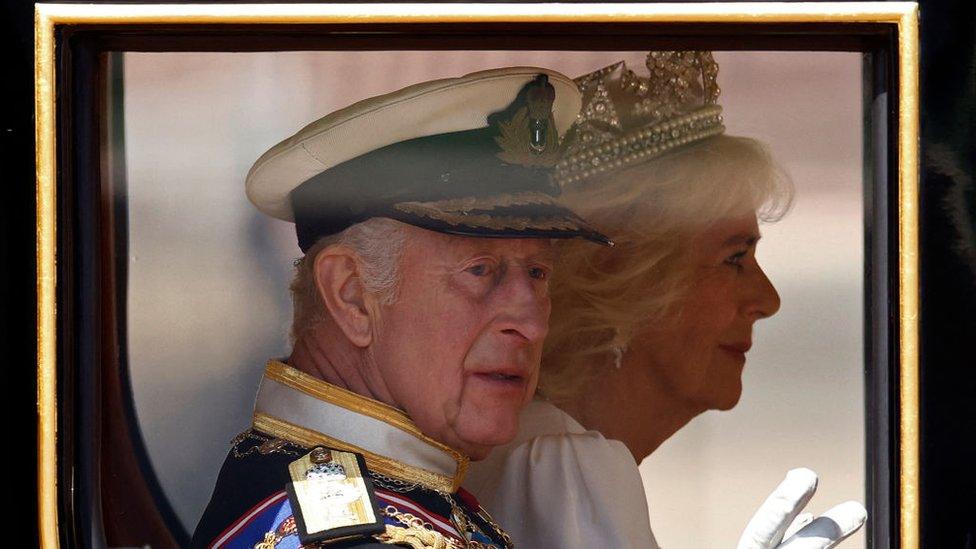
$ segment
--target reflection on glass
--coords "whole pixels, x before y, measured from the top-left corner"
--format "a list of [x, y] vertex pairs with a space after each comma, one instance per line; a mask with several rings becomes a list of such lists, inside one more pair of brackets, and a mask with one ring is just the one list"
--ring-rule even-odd
[[[310, 121], [351, 102], [420, 81], [504, 65], [537, 65], [580, 76], [622, 58], [640, 67], [647, 52], [430, 52], [292, 53], [178, 54], [125, 54], [125, 122], [129, 224], [129, 360], [136, 411], [155, 471], [183, 524], [192, 532], [232, 437], [249, 425], [253, 393], [267, 357], [287, 355], [291, 307], [286, 289], [292, 273], [291, 261], [299, 257], [292, 226], [260, 216], [243, 196], [243, 180], [249, 166], [265, 149]], [[756, 257], [782, 297], [777, 315], [756, 324], [752, 351], [743, 374], [743, 398], [733, 411], [704, 413], [657, 449], [641, 466], [654, 532], [663, 547], [730, 546], [755, 508], [789, 468], [802, 465], [821, 473], [821, 488], [808, 510], [816, 512], [844, 499], [864, 500], [863, 366], [862, 349], [862, 227], [860, 55], [851, 53], [717, 52], [727, 133], [761, 139], [792, 176], [797, 193], [792, 211], [780, 222], [760, 227], [764, 238]], [[845, 546], [863, 545], [863, 532]]]

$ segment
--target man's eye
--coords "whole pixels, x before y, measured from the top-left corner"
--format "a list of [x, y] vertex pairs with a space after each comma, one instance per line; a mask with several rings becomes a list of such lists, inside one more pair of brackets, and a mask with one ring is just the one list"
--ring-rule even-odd
[[549, 277], [549, 272], [547, 269], [540, 267], [530, 267], [529, 270], [529, 274], [531, 278], [538, 280], [547, 280]]
[[490, 265], [484, 263], [481, 263], [470, 266], [465, 271], [478, 277], [490, 275], [491, 271]]

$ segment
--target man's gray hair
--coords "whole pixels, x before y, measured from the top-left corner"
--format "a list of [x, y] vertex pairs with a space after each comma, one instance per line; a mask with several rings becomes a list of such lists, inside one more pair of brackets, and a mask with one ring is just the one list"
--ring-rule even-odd
[[321, 238], [295, 263], [296, 271], [291, 287], [294, 309], [291, 337], [293, 341], [298, 339], [302, 333], [328, 316], [315, 282], [314, 269], [315, 257], [324, 249], [335, 244], [347, 246], [356, 254], [360, 270], [361, 282], [366, 292], [376, 294], [380, 303], [386, 305], [395, 303], [399, 279], [399, 262], [407, 236], [402, 223], [388, 218], [373, 218], [351, 226], [340, 233]]

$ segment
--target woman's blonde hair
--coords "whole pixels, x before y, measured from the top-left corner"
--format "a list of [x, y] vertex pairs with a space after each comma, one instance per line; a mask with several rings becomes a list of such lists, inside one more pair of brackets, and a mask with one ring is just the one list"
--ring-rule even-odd
[[557, 403], [574, 398], [592, 377], [614, 363], [614, 356], [645, 326], [662, 320], [682, 297], [690, 267], [686, 252], [692, 239], [710, 225], [722, 219], [755, 212], [761, 221], [774, 221], [786, 213], [792, 201], [792, 185], [786, 173], [774, 162], [765, 146], [754, 139], [721, 135], [692, 144], [641, 164], [565, 189], [562, 199], [565, 204], [611, 237], [617, 244], [612, 250], [577, 241], [562, 242], [551, 285], [552, 311], [539, 382], [539, 394]]

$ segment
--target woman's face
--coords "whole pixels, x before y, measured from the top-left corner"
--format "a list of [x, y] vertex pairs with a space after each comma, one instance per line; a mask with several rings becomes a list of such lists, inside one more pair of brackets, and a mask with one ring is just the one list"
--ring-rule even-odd
[[757, 262], [755, 255], [759, 232], [755, 214], [723, 220], [708, 228], [694, 239], [688, 257], [693, 272], [690, 287], [670, 317], [636, 337], [631, 343], [629, 352], [636, 354], [643, 366], [641, 374], [649, 376], [668, 394], [699, 411], [713, 409], [728, 410], [738, 402], [742, 391], [741, 375], [746, 361], [745, 356], [752, 344], [752, 326], [758, 320], [775, 314], [780, 304], [779, 296]]

